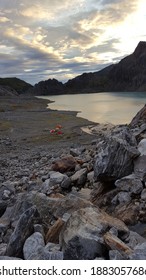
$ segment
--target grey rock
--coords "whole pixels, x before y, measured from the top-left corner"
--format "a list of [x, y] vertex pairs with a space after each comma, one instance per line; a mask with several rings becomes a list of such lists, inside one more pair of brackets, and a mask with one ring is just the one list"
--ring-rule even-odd
[[118, 179], [115, 183], [116, 187], [120, 188], [120, 190], [130, 192], [128, 193], [135, 194], [140, 194], [142, 192], [143, 188], [143, 187], [142, 183], [140, 179], [136, 178], [134, 174], [132, 174], [129, 176], [124, 177], [119, 180]]
[[41, 233], [37, 232], [34, 233], [26, 239], [26, 240], [23, 247], [23, 251], [24, 259], [31, 259], [31, 255], [36, 254], [39, 247], [45, 247], [45, 244], [44, 239]]
[[104, 245], [91, 238], [87, 237], [82, 237], [81, 235], [79, 236], [75, 236], [70, 240], [69, 241], [64, 251], [64, 259], [67, 260], [92, 260], [99, 256], [103, 256], [106, 250], [105, 251]]
[[50, 186], [60, 185], [64, 180], [68, 178], [68, 176], [59, 172], [53, 172], [50, 176]]
[[146, 164], [145, 166], [146, 159], [146, 155], [142, 155], [140, 156], [134, 160], [134, 172], [138, 178], [139, 178], [145, 182], [146, 182]]
[[71, 184], [71, 180], [67, 175], [66, 178], [65, 177], [61, 183], [61, 188], [65, 190], [71, 189], [70, 188]]
[[146, 242], [146, 239], [142, 237], [142, 236], [137, 233], [133, 231], [130, 231], [129, 235], [125, 241], [128, 246], [133, 249], [138, 245], [142, 244], [142, 243]]
[[138, 145], [138, 149], [140, 153], [140, 156], [145, 155], [146, 155], [146, 139], [142, 139], [139, 143]]
[[90, 183], [94, 182], [94, 171], [92, 171], [87, 174], [87, 178]]
[[87, 176], [87, 170], [88, 169], [84, 168], [78, 171], [73, 175], [72, 175], [71, 179], [72, 183], [74, 183], [78, 186], [83, 186], [85, 184]]
[[6, 243], [1, 243], [0, 246], [0, 256], [6, 255], [5, 254], [5, 253], [7, 245]]
[[[138, 150], [136, 148], [136, 143], [134, 146], [133, 140], [132, 136], [129, 131], [124, 131], [122, 135], [117, 137], [121, 137], [119, 138], [115, 137], [106, 138], [98, 144], [97, 150], [97, 154], [95, 159], [94, 170], [94, 175], [96, 180], [101, 181], [114, 181], [121, 178], [126, 176], [132, 173], [134, 168], [133, 162], [134, 158], [138, 156], [139, 154]], [[131, 142], [133, 145], [130, 145]]]
[[33, 228], [34, 222], [36, 217], [38, 217], [38, 212], [35, 206], [33, 206], [24, 212], [20, 218], [10, 238], [6, 251], [6, 255], [11, 256], [18, 257], [22, 257], [22, 253], [23, 247], [25, 241], [33, 232]]
[[41, 192], [45, 194], [49, 194], [51, 192], [50, 179], [49, 179], [45, 180], [45, 181], [42, 185], [40, 189], [40, 193]]
[[134, 251], [129, 257], [130, 260], [146, 260], [146, 242], [143, 243], [139, 245], [135, 246]]
[[63, 252], [59, 251], [55, 252], [50, 252], [45, 248], [41, 246], [39, 248], [38, 246], [37, 252], [33, 252], [35, 253], [31, 255], [29, 259], [34, 260], [63, 260]]
[[48, 242], [45, 247], [45, 249], [49, 251], [50, 252], [55, 252], [60, 251], [60, 245], [59, 244], [55, 244], [50, 242]]
[[110, 250], [109, 253], [109, 259], [112, 260], [124, 260], [128, 259], [128, 256], [126, 254], [122, 253], [117, 250]]
[[119, 204], [124, 204], [131, 201], [131, 197], [129, 193], [127, 192], [120, 192], [112, 199], [111, 203], [116, 205]]
[[76, 157], [82, 154], [85, 150], [85, 148], [83, 147], [79, 147], [81, 148], [74, 148], [70, 149], [70, 154], [75, 157]]
[[142, 200], [146, 201], [146, 189], [143, 189], [142, 193], [141, 191], [141, 200]]

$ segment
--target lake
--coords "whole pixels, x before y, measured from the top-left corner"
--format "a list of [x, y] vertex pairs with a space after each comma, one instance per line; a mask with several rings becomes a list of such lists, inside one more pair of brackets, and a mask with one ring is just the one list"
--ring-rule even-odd
[[78, 111], [77, 117], [79, 116], [94, 122], [104, 123], [123, 124], [129, 123], [136, 114], [146, 103], [146, 92], [113, 92], [115, 93], [109, 92], [103, 92], [99, 93], [81, 94], [59, 95], [45, 96], [41, 96], [41, 98], [48, 99], [56, 102], [52, 103], [49, 103], [49, 109], [65, 110]]

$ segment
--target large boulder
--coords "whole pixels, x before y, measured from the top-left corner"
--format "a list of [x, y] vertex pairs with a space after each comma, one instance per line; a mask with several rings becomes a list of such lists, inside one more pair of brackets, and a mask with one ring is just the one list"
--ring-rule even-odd
[[96, 180], [105, 182], [110, 181], [114, 181], [118, 179], [128, 175], [132, 173], [134, 168], [133, 160], [139, 155], [139, 151], [136, 148], [136, 144], [137, 144], [135, 139], [128, 129], [129, 128], [124, 128], [124, 129], [117, 133], [112, 136], [106, 137], [105, 136], [104, 140], [99, 143], [97, 147], [97, 154], [95, 158], [94, 171], [94, 175]]
[[128, 229], [123, 222], [117, 219], [110, 216], [104, 212], [103, 212], [98, 208], [90, 207], [86, 207], [88, 208], [80, 209], [72, 213], [72, 214], [64, 226], [60, 235], [60, 244], [62, 249], [64, 253], [64, 259], [94, 259], [97, 257], [102, 257], [107, 258], [108, 253], [108, 249], [104, 241], [104, 234], [114, 227], [119, 236], [126, 234], [130, 231]]

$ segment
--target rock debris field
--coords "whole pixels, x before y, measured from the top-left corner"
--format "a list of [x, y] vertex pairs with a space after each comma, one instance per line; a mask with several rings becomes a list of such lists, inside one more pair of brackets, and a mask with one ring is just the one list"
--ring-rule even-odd
[[[26, 122], [22, 132], [17, 127], [15, 135], [12, 131], [13, 123], [9, 115], [18, 116], [18, 109], [10, 115], [7, 109], [0, 112], [1, 124], [0, 149], [1, 153], [0, 162], [0, 259], [49, 260], [123, 260], [146, 260], [146, 116], [146, 107], [144, 106], [128, 125], [90, 124], [87, 120], [78, 119], [74, 113], [62, 113], [63, 135], [51, 136], [47, 131], [49, 140], [47, 144], [46, 121], [42, 132], [38, 129], [38, 140], [34, 139], [36, 126], [30, 134], [29, 118], [27, 121], [28, 137], [25, 133]], [[52, 119], [52, 126], [48, 123], [49, 129], [52, 129], [55, 124], [54, 120], [60, 112], [54, 111], [56, 117]], [[81, 126], [88, 126], [89, 134], [81, 130]], [[3, 127], [8, 121], [8, 127]], [[24, 112], [24, 120], [26, 121], [26, 115]], [[69, 124], [71, 129], [69, 134]], [[71, 117], [70, 122], [67, 120]]]

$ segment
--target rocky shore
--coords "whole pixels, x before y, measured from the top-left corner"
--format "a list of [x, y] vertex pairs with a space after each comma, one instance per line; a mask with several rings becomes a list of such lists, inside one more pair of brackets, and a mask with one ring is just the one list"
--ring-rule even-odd
[[[129, 125], [108, 125], [94, 124], [80, 118], [76, 118], [76, 112], [61, 112], [45, 109], [46, 101], [32, 98], [10, 99], [3, 98], [0, 107], [0, 122], [1, 126], [0, 147], [1, 156], [0, 163], [0, 259], [60, 260], [71, 259], [82, 260], [91, 259], [116, 260], [123, 259], [127, 260], [140, 259], [146, 259], [146, 203], [146, 116], [146, 106], [141, 110]], [[59, 123], [62, 127], [62, 134], [51, 134], [50, 131]], [[81, 127], [88, 127], [88, 134]]]

